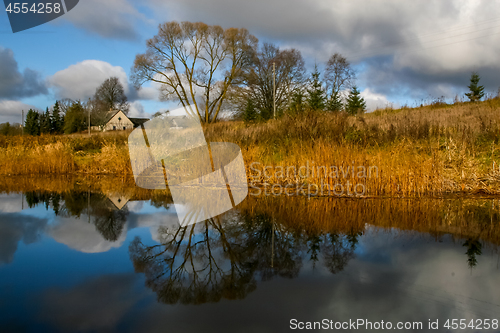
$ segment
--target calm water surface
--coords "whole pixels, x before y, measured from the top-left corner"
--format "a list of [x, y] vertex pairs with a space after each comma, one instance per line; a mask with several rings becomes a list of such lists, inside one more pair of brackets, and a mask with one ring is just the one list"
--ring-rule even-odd
[[[472, 200], [450, 199], [406, 200], [398, 199], [356, 200], [288, 198], [251, 198], [226, 215], [187, 227], [180, 227], [173, 206], [167, 196], [153, 195], [147, 197], [126, 193], [72, 192], [61, 193], [39, 192], [0, 194], [0, 332], [290, 332], [290, 321], [311, 322], [327, 319], [339, 322], [361, 319], [374, 322], [422, 322], [424, 329], [407, 331], [427, 331], [428, 320], [439, 321], [439, 332], [449, 331], [441, 326], [450, 319], [500, 319], [500, 275], [499, 262], [500, 226], [499, 201], [491, 199]], [[481, 330], [469, 328], [461, 331], [499, 332], [499, 329]]]

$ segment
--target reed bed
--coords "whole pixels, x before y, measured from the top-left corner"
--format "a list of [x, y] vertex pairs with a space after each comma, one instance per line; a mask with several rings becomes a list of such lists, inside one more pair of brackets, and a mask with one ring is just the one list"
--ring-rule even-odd
[[[478, 103], [437, 104], [413, 109], [404, 108], [398, 110], [386, 109], [355, 117], [339, 113], [305, 112], [298, 115], [289, 115], [264, 123], [247, 124], [236, 121], [225, 121], [206, 126], [205, 133], [209, 142], [233, 142], [241, 147], [250, 183], [259, 188], [278, 186], [310, 187], [314, 195], [340, 196], [339, 185], [344, 189], [342, 196], [353, 194], [364, 196], [416, 197], [452, 193], [476, 193], [500, 194], [500, 98]], [[128, 131], [104, 134], [61, 136], [21, 137], [0, 137], [0, 176], [76, 175], [83, 176], [110, 175], [130, 181], [132, 174], [127, 145]], [[324, 190], [316, 193], [316, 188]]]
[[[242, 147], [249, 179], [258, 185], [286, 184], [303, 186], [311, 184], [327, 191], [338, 183], [353, 193], [355, 185], [365, 189], [363, 196], [406, 196], [441, 195], [447, 193], [477, 193], [500, 194], [500, 153], [498, 147], [500, 136], [500, 98], [479, 103], [461, 103], [454, 105], [433, 105], [415, 109], [381, 110], [363, 116], [351, 117], [341, 114], [309, 112], [298, 116], [286, 116], [279, 120], [258, 124], [249, 124], [230, 122], [215, 124], [207, 128], [207, 136], [212, 141], [228, 141], [237, 143]], [[298, 176], [293, 171], [309, 165], [314, 172], [305, 172]], [[371, 169], [379, 171], [370, 175], [359, 171]], [[331, 175], [332, 166], [337, 172]], [[290, 172], [279, 172], [291, 168]], [[345, 172], [354, 168], [356, 172]]]

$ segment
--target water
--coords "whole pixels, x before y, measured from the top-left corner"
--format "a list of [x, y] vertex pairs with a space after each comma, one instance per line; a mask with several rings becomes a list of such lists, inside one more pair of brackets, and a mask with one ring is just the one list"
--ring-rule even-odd
[[[0, 332], [285, 332], [314, 321], [333, 325], [356, 320], [390, 323], [423, 324], [404, 331], [428, 331], [429, 320], [439, 325], [437, 332], [458, 331], [478, 331], [499, 332], [500, 328], [478, 329], [479, 319], [500, 320], [500, 273], [499, 264], [500, 224], [499, 201], [495, 199], [428, 199], [414, 200], [392, 199], [353, 200], [347, 199], [249, 198], [236, 209], [220, 217], [187, 227], [180, 227], [171, 200], [165, 195], [156, 193], [138, 194], [133, 192], [107, 193], [69, 191], [64, 193], [32, 192], [0, 195]], [[465, 319], [476, 327], [463, 330], [445, 329], [447, 319]], [[364, 326], [359, 326], [360, 331], [374, 331]], [[352, 326], [341, 331], [352, 331]]]

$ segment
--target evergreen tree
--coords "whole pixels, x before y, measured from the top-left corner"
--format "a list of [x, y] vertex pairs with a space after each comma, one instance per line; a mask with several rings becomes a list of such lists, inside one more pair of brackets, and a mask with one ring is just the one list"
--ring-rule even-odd
[[16, 123], [11, 124], [10, 122], [8, 122], [0, 124], [0, 134], [5, 135], [20, 135], [22, 132], [20, 124]]
[[5, 135], [9, 135], [11, 131], [11, 126], [9, 122], [5, 122], [7, 123], [0, 124], [0, 134]]
[[290, 110], [295, 113], [299, 113], [303, 112], [304, 108], [304, 95], [302, 91], [297, 91], [292, 97], [292, 102], [290, 106]]
[[251, 122], [256, 120], [257, 118], [257, 111], [255, 106], [252, 100], [248, 98], [247, 103], [247, 104], [244, 110], [243, 115], [243, 120], [246, 122]]
[[325, 107], [325, 95], [320, 78], [320, 74], [318, 70], [317, 65], [315, 65], [315, 69], [312, 75], [311, 80], [310, 89], [307, 90], [308, 94], [307, 102], [309, 107], [314, 110], [323, 110]]
[[266, 107], [266, 108], [261, 109], [259, 116], [260, 116], [260, 119], [264, 120], [268, 120], [274, 117], [274, 110]]
[[35, 111], [32, 109], [30, 109], [27, 114], [26, 116], [25, 127], [25, 133], [31, 135], [40, 135], [40, 130], [39, 113]]
[[61, 115], [61, 109], [59, 103], [59, 101], [56, 101], [52, 111], [51, 118], [51, 133], [55, 134], [59, 134], [62, 132], [63, 128], [63, 118]]
[[343, 104], [341, 100], [340, 95], [338, 92], [334, 92], [332, 96], [328, 99], [326, 105], [326, 109], [329, 111], [341, 111], [343, 107]]
[[72, 104], [68, 109], [64, 118], [64, 133], [69, 134], [82, 131], [87, 128], [87, 119], [85, 109], [79, 101]]
[[360, 91], [358, 90], [356, 86], [353, 86], [349, 94], [346, 105], [345, 106], [347, 113], [351, 115], [355, 115], [361, 113], [363, 113], [366, 109], [366, 104], [364, 100], [360, 95]]
[[50, 133], [51, 129], [51, 120], [50, 113], [48, 107], [47, 108], [45, 113], [40, 115], [40, 132], [41, 134], [45, 134]]
[[475, 102], [481, 100], [484, 96], [484, 86], [478, 86], [479, 81], [480, 79], [479, 75], [475, 72], [473, 72], [470, 79], [470, 84], [468, 87], [470, 91], [470, 93], [468, 93], [464, 94], [468, 97], [471, 102]]

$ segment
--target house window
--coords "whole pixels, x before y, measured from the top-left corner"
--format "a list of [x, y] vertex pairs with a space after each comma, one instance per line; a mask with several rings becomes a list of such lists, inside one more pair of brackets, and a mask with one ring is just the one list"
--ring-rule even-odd
[[120, 117], [117, 119], [120, 121], [123, 119]]
[[116, 126], [113, 126], [113, 130], [116, 130]]

